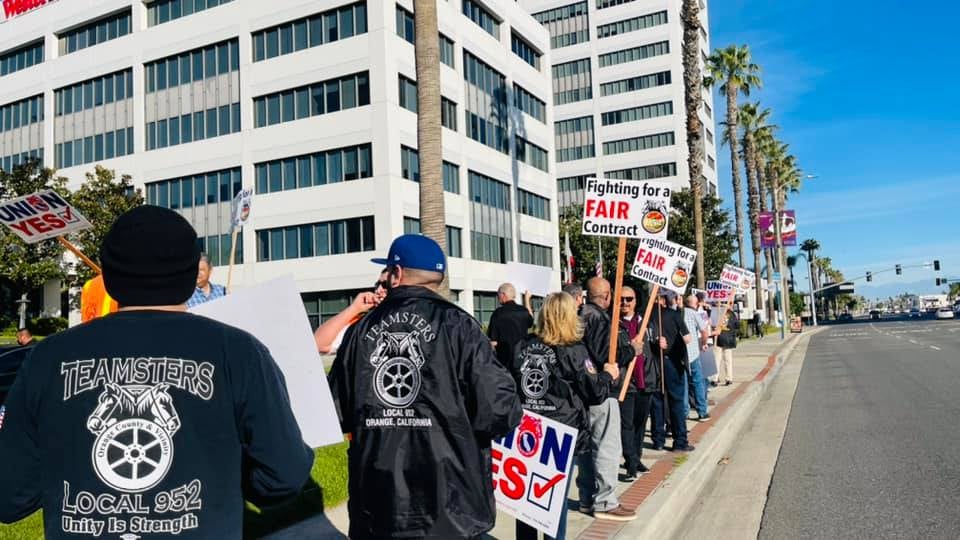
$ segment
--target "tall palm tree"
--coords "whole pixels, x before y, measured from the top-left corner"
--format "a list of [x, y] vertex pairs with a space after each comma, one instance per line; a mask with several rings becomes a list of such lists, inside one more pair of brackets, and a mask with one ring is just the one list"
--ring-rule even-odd
[[[417, 129], [420, 170], [420, 210], [421, 232], [436, 241], [446, 253], [447, 249], [444, 196], [442, 178], [441, 109], [439, 35], [437, 15], [437, 5], [435, 0], [415, 0], [415, 52], [417, 83]], [[445, 277], [440, 293], [445, 297], [449, 296], [449, 282]]]
[[686, 136], [688, 152], [688, 168], [693, 199], [695, 248], [697, 252], [696, 267], [697, 287], [701, 289], [705, 288], [704, 251], [702, 208], [703, 177], [702, 172], [704, 155], [703, 134], [703, 126], [699, 116], [699, 110], [702, 104], [703, 73], [700, 64], [700, 53], [699, 38], [701, 27], [699, 16], [699, 0], [683, 0], [681, 18], [683, 22], [683, 57], [686, 121]]
[[[759, 212], [766, 212], [774, 207], [772, 197], [768, 206], [767, 201], [767, 194], [774, 190], [768, 174], [770, 163], [777, 158], [775, 151], [778, 144], [772, 133], [777, 128], [772, 125], [760, 127], [754, 134], [757, 150], [756, 161], [754, 165], [757, 169], [760, 196], [759, 201], [760, 205]], [[780, 270], [779, 260], [775, 266], [773, 254], [771, 249], [763, 249], [766, 266], [768, 270], [766, 275], [767, 291], [772, 290], [774, 269]], [[774, 295], [768, 293], [766, 305], [768, 320], [773, 320], [775, 312], [775, 302]], [[760, 231], [762, 236], [766, 231]]]
[[761, 87], [761, 81], [759, 77], [760, 67], [751, 61], [751, 55], [747, 45], [738, 46], [731, 45], [723, 49], [718, 49], [707, 59], [707, 70], [709, 75], [702, 80], [708, 89], [718, 84], [726, 99], [726, 134], [723, 139], [730, 145], [732, 186], [734, 197], [736, 230], [739, 250], [739, 266], [745, 268], [745, 259], [742, 186], [739, 171], [738, 142], [737, 130], [739, 125], [737, 100], [739, 95], [749, 96], [751, 89]]
[[[817, 266], [818, 262], [816, 258], [818, 252], [821, 248], [821, 244], [815, 239], [811, 238], [803, 241], [800, 246], [800, 250], [805, 252], [808, 258], [811, 284], [814, 290], [818, 289], [820, 287], [820, 283], [818, 273], [813, 271]], [[815, 293], [811, 292], [812, 309], [816, 309]]]
[[[755, 137], [755, 133], [765, 127], [770, 114], [769, 109], [760, 110], [758, 102], [741, 105], [738, 117], [743, 135], [741, 143], [748, 182], [748, 213], [752, 244], [754, 273], [760, 277], [760, 253], [761, 247], [758, 220], [760, 201], [760, 190], [758, 172], [758, 152]], [[762, 288], [758, 286], [755, 290], [756, 294], [756, 306], [763, 305]]]

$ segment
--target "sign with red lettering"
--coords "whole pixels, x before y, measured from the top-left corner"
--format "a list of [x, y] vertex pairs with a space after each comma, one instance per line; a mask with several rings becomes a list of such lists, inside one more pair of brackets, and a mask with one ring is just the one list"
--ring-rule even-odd
[[56, 0], [2, 0], [3, 5], [2, 14], [0, 14], [0, 23], [6, 22], [15, 17], [21, 15], [52, 2]]
[[666, 239], [672, 189], [668, 182], [654, 182], [590, 178], [586, 181], [582, 234], [600, 236], [636, 238], [652, 238]]
[[25, 242], [34, 243], [92, 227], [82, 215], [53, 190], [47, 190], [0, 203], [0, 221]]
[[697, 253], [683, 246], [664, 240], [653, 238], [645, 238], [640, 241], [636, 257], [631, 268], [631, 275], [645, 281], [673, 291], [682, 295], [685, 291], [693, 271]]
[[742, 292], [751, 289], [756, 281], [754, 272], [728, 264], [726, 264], [721, 273], [720, 280], [721, 282]]
[[515, 518], [551, 536], [556, 536], [563, 507], [567, 503], [566, 498], [574, 458], [577, 435], [577, 429], [525, 410], [519, 427], [501, 439], [493, 440], [491, 449], [494, 492], [498, 507]]
[[720, 281], [712, 280], [706, 282], [706, 302], [713, 304], [721, 304], [731, 302], [734, 296], [735, 289], [727, 285]]

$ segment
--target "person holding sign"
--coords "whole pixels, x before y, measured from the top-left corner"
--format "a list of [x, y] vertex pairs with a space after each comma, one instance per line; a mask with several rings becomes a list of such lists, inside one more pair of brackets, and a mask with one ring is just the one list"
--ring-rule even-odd
[[494, 528], [496, 515], [490, 450], [492, 439], [502, 437], [518, 426], [523, 414], [512, 375], [497, 362], [494, 352], [476, 319], [436, 293], [446, 272], [446, 259], [440, 246], [427, 236], [408, 234], [393, 240], [386, 258], [371, 260], [388, 268], [389, 291], [385, 300], [348, 330], [328, 378], [343, 432], [351, 434], [349, 457], [349, 536], [353, 539], [396, 538], [474, 538]]
[[[575, 453], [579, 455], [589, 451], [590, 427], [587, 406], [602, 404], [611, 392], [611, 383], [620, 376], [617, 364], [604, 363], [599, 374], [586, 348], [581, 341], [583, 330], [577, 315], [576, 301], [568, 294], [561, 292], [549, 294], [539, 312], [533, 336], [518, 343], [511, 367], [522, 400], [523, 408], [578, 429]], [[516, 540], [537, 539], [536, 529], [518, 520], [516, 527]], [[563, 503], [559, 529], [554, 539], [559, 540], [565, 538], [567, 505]]]
[[[647, 346], [642, 354], [637, 354], [635, 358], [635, 368], [631, 377], [628, 390], [620, 404], [622, 426], [621, 433], [625, 471], [624, 481], [636, 480], [638, 474], [648, 470], [641, 460], [646, 427], [648, 421], [653, 392], [659, 390], [659, 363], [653, 361]], [[625, 285], [621, 291], [621, 326], [626, 332], [631, 341], [645, 342], [643, 338], [637, 338], [641, 327], [643, 317], [636, 309], [638, 296], [634, 288]]]
[[681, 313], [668, 307], [677, 296], [673, 290], [661, 289], [659, 299], [660, 305], [653, 316], [648, 329], [648, 338], [651, 350], [662, 357], [664, 393], [654, 395], [651, 413], [653, 448], [660, 450], [665, 446], [667, 418], [668, 414], [673, 437], [672, 451], [691, 451], [695, 448], [688, 443], [685, 413], [685, 402], [687, 398], [687, 373], [689, 369], [686, 347], [692, 338], [685, 324]]
[[46, 538], [125, 537], [127, 533], [172, 533], [183, 539], [243, 537], [244, 498], [258, 505], [276, 504], [297, 494], [308, 478], [315, 454], [303, 441], [291, 407], [283, 375], [264, 345], [245, 331], [187, 312], [185, 303], [194, 289], [199, 255], [196, 232], [177, 212], [153, 206], [140, 206], [118, 217], [103, 241], [100, 256], [106, 290], [120, 305], [119, 311], [45, 339], [33, 348], [5, 402], [6, 412], [0, 435], [0, 463], [5, 464], [0, 487], [0, 522], [18, 521], [42, 507]]
[[201, 253], [199, 262], [195, 289], [192, 295], [187, 302], [187, 307], [189, 308], [226, 296], [227, 291], [225, 286], [214, 284], [209, 281], [212, 274], [212, 268], [209, 257], [206, 253]]

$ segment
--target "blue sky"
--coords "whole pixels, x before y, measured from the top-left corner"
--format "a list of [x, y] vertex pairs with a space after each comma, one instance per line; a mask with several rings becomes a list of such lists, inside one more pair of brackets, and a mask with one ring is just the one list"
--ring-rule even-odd
[[[900, 264], [911, 265], [939, 258], [943, 277], [960, 278], [960, 64], [955, 35], [944, 22], [960, 20], [960, 2], [939, 1], [935, 10], [896, 0], [802, 0], [715, 0], [709, 4], [713, 47], [747, 43], [763, 70], [764, 87], [750, 96], [773, 110], [773, 123], [780, 126], [779, 137], [790, 145], [805, 173], [818, 175], [787, 203], [797, 211], [799, 239], [817, 238], [823, 251], [848, 278]], [[901, 282], [905, 292], [935, 293], [933, 270], [918, 269], [875, 276], [873, 285], [884, 285], [884, 291]], [[729, 148], [718, 148], [718, 167], [721, 196], [731, 201]], [[715, 98], [718, 124], [725, 116], [724, 100]]]

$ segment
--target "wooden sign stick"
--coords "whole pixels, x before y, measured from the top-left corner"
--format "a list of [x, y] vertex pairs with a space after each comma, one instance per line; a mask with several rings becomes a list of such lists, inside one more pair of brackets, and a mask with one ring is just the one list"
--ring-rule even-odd
[[615, 363], [617, 357], [618, 339], [620, 323], [620, 301], [624, 270], [624, 263], [626, 248], [626, 238], [620, 236], [618, 246], [615, 287], [614, 288], [612, 322], [610, 336], [608, 358], [608, 363]]
[[67, 240], [62, 236], [59, 236], [57, 239], [61, 245], [70, 251], [93, 270], [97, 274], [102, 273], [101, 268], [88, 257], [78, 248]]
[[[657, 299], [659, 292], [659, 285], [654, 284], [650, 292], [650, 296], [646, 307], [644, 313], [640, 328], [636, 337], [646, 341], [646, 332], [650, 319], [653, 306]], [[624, 401], [635, 366], [636, 362], [636, 357], [630, 363], [627, 369], [626, 374], [619, 396], [619, 402]]]
[[234, 264], [238, 231], [236, 227], [234, 227], [232, 232], [231, 241], [231, 246], [229, 258], [228, 275], [227, 279], [226, 290], [228, 294], [231, 292], [231, 288], [232, 274]]

